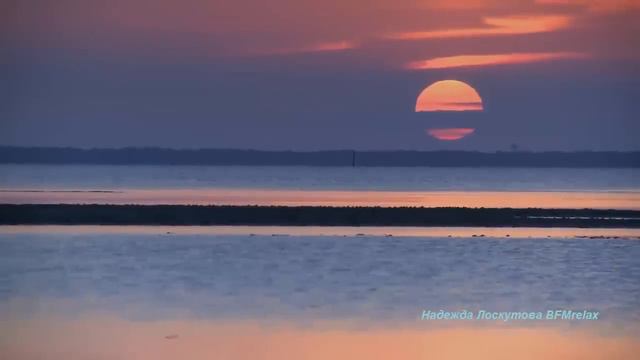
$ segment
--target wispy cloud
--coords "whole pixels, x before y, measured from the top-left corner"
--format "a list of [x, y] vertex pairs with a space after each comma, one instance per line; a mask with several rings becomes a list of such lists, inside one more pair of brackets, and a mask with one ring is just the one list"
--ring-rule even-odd
[[547, 16], [519, 16], [497, 17], [487, 17], [483, 18], [483, 23], [487, 26], [483, 27], [458, 28], [426, 31], [408, 32], [397, 33], [388, 35], [386, 38], [402, 40], [415, 40], [445, 38], [470, 37], [526, 34], [548, 32], [559, 30], [567, 27], [571, 24], [572, 18], [568, 16], [558, 15], [551, 15]]
[[486, 66], [506, 64], [512, 64], [527, 63], [543, 61], [563, 59], [575, 59], [588, 57], [588, 55], [583, 53], [569, 52], [548, 52], [544, 53], [522, 53], [500, 54], [468, 55], [462, 55], [446, 57], [439, 57], [426, 60], [417, 61], [409, 63], [406, 67], [409, 69], [423, 70], [424, 69], [438, 69], [464, 67], [479, 66]]
[[340, 41], [336, 42], [327, 42], [315, 44], [305, 48], [300, 49], [301, 51], [308, 52], [336, 51], [352, 49], [356, 47], [356, 43], [349, 41]]
[[296, 47], [286, 48], [279, 48], [260, 51], [259, 54], [268, 55], [280, 55], [304, 53], [330, 52], [334, 52], [348, 50], [356, 48], [357, 44], [354, 42], [345, 40], [343, 41], [327, 42], [323, 42], [311, 44], [307, 46]]
[[[226, 63], [232, 58], [255, 58], [292, 54], [320, 55], [339, 54], [357, 48], [353, 55], [337, 59], [336, 63], [349, 68], [367, 66], [397, 68], [424, 52], [437, 56], [483, 52], [503, 53], [518, 52], [548, 52], [557, 49], [576, 49], [589, 52], [594, 58], [621, 57], [637, 58], [637, 47], [630, 46], [638, 29], [635, 11], [613, 12], [640, 8], [640, 0], [424, 0], [319, 0], [311, 1], [279, 0], [272, 2], [253, 0], [234, 2], [215, 0], [113, 0], [107, 1], [65, 0], [16, 1], [2, 17], [2, 37], [8, 45], [20, 49], [58, 49], [72, 53], [80, 51], [125, 58], [145, 57], [172, 61], [214, 58]], [[545, 33], [532, 39], [534, 43], [514, 42], [520, 34]], [[430, 42], [412, 41], [421, 39], [444, 39]], [[382, 38], [408, 41], [378, 41]]]

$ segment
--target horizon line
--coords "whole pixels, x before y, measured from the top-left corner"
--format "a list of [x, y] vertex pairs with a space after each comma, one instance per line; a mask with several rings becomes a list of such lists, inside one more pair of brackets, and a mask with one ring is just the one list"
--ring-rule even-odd
[[364, 149], [344, 148], [305, 150], [287, 149], [267, 149], [245, 148], [205, 147], [184, 148], [176, 147], [152, 146], [132, 146], [110, 147], [93, 147], [71, 146], [48, 146], [4, 145], [0, 144], [0, 150], [11, 149], [20, 149], [41, 150], [45, 149], [91, 151], [100, 151], [105, 150], [112, 151], [135, 150], [153, 150], [176, 151], [236, 151], [255, 152], [276, 153], [280, 152], [287, 153], [308, 153], [341, 152], [376, 153], [409, 152], [432, 153], [441, 152], [495, 154], [499, 153], [530, 154], [555, 153], [575, 154], [576, 153], [622, 153], [626, 154], [635, 153], [640, 153], [640, 149], [636, 150], [591, 150], [587, 149], [579, 150], [530, 150], [522, 149], [512, 150], [508, 149], [488, 151], [484, 150], [466, 150], [444, 149], [425, 150], [415, 149]]

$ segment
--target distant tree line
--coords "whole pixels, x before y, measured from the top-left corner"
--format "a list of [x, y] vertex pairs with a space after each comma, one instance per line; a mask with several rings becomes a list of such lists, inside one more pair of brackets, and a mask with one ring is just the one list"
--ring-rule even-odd
[[0, 146], [0, 163], [31, 164], [99, 164], [122, 165], [231, 165], [280, 166], [419, 166], [446, 167], [462, 166], [475, 167], [569, 167], [584, 168], [595, 167], [618, 168], [640, 168], [640, 152], [523, 152], [519, 151], [503, 152], [440, 151], [371, 151], [355, 152], [351, 150], [320, 151], [312, 152], [242, 150], [226, 149], [181, 149], [145, 148], [94, 149]]
[[640, 228], [640, 211], [628, 210], [556, 209], [468, 208], [427, 208], [405, 207], [392, 208], [378, 207], [323, 207], [307, 206], [297, 207], [275, 206], [207, 206], [185, 205], [43, 205], [36, 204], [24, 205], [0, 204], [0, 225], [21, 224], [25, 225], [46, 224], [137, 225], [289, 225], [308, 226], [312, 225], [333, 226], [479, 226], [502, 227], [615, 227]]

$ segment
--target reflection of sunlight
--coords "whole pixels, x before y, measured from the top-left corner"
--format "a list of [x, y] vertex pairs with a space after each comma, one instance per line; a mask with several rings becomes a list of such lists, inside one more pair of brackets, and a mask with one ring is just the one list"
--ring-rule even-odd
[[571, 22], [571, 18], [567, 16], [555, 15], [549, 15], [547, 16], [519, 16], [497, 17], [486, 17], [482, 19], [486, 27], [470, 28], [462, 28], [426, 31], [408, 32], [398, 33], [389, 35], [388, 38], [402, 40], [413, 40], [443, 38], [472, 37], [482, 36], [511, 35], [536, 33], [549, 32], [559, 30], [568, 27]]
[[582, 228], [542, 227], [517, 227], [513, 228], [491, 227], [423, 227], [401, 226], [293, 226], [253, 225], [156, 225], [150, 226], [138, 225], [1, 225], [0, 234], [63, 234], [67, 235], [110, 234], [131, 235], [135, 234], [170, 235], [236, 235], [253, 236], [258, 235], [271, 236], [275, 234], [293, 236], [362, 236], [429, 237], [442, 238], [446, 237], [463, 238], [469, 238], [477, 236], [503, 238], [611, 238], [640, 239], [640, 229], [634, 228]]
[[155, 189], [151, 190], [135, 189], [125, 189], [112, 193], [88, 193], [84, 192], [66, 193], [44, 192], [8, 192], [0, 194], [0, 203], [22, 204], [26, 203], [37, 204], [137, 204], [146, 205], [157, 204], [236, 205], [327, 206], [388, 206], [458, 207], [571, 208], [616, 209], [640, 209], [640, 191], [600, 192], [562, 191], [364, 191], [338, 190], [290, 190], [268, 189], [216, 188], [205, 189]]
[[516, 359], [520, 360], [559, 359], [633, 359], [640, 351], [640, 342], [628, 335], [604, 336], [584, 330], [561, 330], [539, 327], [532, 328], [500, 327], [489, 328], [466, 325], [459, 327], [428, 328], [424, 323], [400, 328], [397, 324], [368, 326], [342, 324], [302, 325], [284, 323], [268, 324], [245, 321], [171, 320], [131, 321], [106, 315], [97, 316], [81, 315], [67, 318], [63, 317], [45, 316], [41, 318], [4, 320], [0, 342], [5, 359], [123, 359], [246, 359], [269, 360], [305, 359], [309, 360], [344, 359], [437, 359], [441, 360], [456, 359]]
[[411, 62], [406, 67], [410, 69], [437, 69], [461, 67], [474, 66], [483, 66], [505, 64], [514, 64], [535, 62], [548, 60], [567, 59], [573, 59], [585, 57], [585, 55], [580, 53], [566, 52], [558, 52], [556, 53], [524, 53], [502, 54], [470, 55], [462, 55], [446, 57], [442, 57], [419, 61]]

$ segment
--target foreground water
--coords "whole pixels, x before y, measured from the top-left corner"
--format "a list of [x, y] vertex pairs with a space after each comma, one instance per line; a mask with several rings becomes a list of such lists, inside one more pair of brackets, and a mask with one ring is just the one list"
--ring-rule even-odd
[[411, 321], [423, 308], [440, 309], [494, 309], [507, 311], [573, 308], [600, 309], [608, 321], [640, 321], [640, 261], [640, 242], [632, 239], [527, 239], [355, 236], [228, 235], [159, 233], [104, 234], [76, 233], [3, 233], [0, 242], [0, 297], [6, 301], [19, 298], [32, 299], [84, 299], [102, 306], [123, 309], [138, 303], [155, 311], [181, 309], [205, 316], [224, 317], [296, 317], [319, 316], [323, 318], [385, 318]]
[[[310, 359], [363, 357], [419, 359], [428, 356], [447, 359], [470, 358], [531, 358], [632, 359], [640, 348], [637, 338], [640, 325], [640, 240], [621, 234], [619, 239], [523, 237], [507, 238], [429, 235], [411, 236], [389, 236], [394, 229], [385, 229], [385, 235], [324, 235], [275, 233], [247, 228], [243, 232], [185, 231], [175, 228], [101, 229], [97, 227], [26, 227], [1, 227], [0, 231], [0, 349], [14, 358], [79, 358], [83, 359], [194, 358]], [[459, 321], [421, 320], [423, 311], [543, 312], [565, 310], [599, 312], [599, 319], [587, 321], [555, 319], [506, 321], [487, 319]]]

